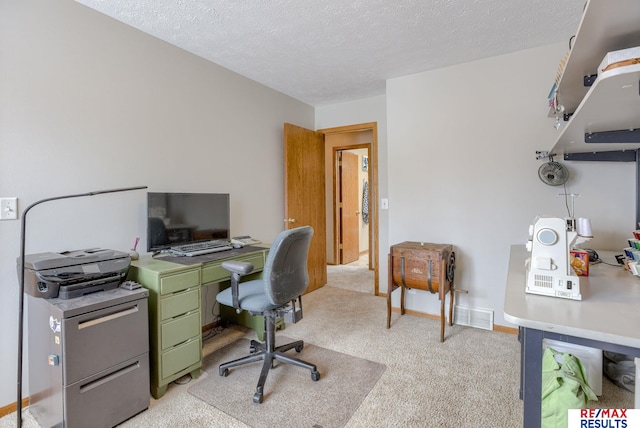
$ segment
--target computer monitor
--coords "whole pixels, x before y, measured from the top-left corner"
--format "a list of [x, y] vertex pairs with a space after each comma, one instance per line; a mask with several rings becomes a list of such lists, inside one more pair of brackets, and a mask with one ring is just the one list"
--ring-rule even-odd
[[230, 239], [230, 199], [229, 194], [148, 192], [147, 203], [147, 251], [152, 252], [158, 252], [174, 246], [215, 239]]

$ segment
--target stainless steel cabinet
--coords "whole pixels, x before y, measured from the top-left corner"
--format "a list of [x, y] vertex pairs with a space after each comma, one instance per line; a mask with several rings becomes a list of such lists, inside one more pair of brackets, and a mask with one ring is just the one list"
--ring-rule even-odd
[[112, 427], [148, 408], [149, 402], [148, 291], [143, 289], [131, 291], [118, 288], [68, 300], [38, 298], [27, 295], [28, 313], [29, 390], [30, 402], [29, 409], [41, 426], [88, 427]]

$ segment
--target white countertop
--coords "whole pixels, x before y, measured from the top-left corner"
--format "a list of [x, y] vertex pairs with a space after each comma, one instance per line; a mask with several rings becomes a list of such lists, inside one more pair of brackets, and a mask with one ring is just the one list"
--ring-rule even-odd
[[[603, 263], [590, 265], [589, 277], [580, 277], [581, 301], [525, 293], [525, 261], [530, 255], [524, 245], [512, 245], [511, 250], [505, 295], [504, 314], [505, 320], [520, 326], [633, 347], [640, 348], [640, 278], [633, 275], [619, 266], [611, 266]], [[615, 264], [614, 252], [599, 252], [600, 258], [606, 262]]]

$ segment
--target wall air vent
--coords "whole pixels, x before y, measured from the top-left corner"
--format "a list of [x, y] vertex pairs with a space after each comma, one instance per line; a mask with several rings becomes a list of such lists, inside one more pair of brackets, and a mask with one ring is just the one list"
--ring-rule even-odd
[[464, 306], [456, 305], [454, 309], [454, 323], [458, 325], [464, 325], [487, 330], [493, 330], [493, 323], [494, 315], [492, 310], [468, 307]]

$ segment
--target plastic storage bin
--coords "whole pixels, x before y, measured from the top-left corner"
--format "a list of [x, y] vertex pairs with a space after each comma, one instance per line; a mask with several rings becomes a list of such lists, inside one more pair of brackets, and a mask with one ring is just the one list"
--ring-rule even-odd
[[569, 353], [577, 357], [585, 368], [587, 379], [591, 388], [598, 396], [602, 395], [603, 356], [603, 350], [544, 338], [543, 341], [543, 350], [549, 347], [559, 352]]

